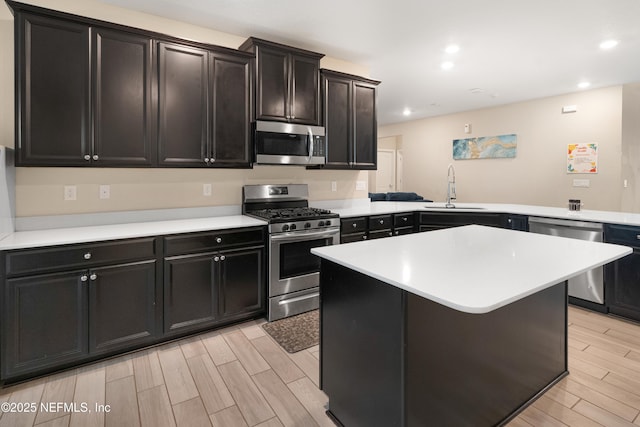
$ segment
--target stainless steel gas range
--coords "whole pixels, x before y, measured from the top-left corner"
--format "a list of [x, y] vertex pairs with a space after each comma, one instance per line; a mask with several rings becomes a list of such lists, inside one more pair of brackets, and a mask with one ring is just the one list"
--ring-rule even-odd
[[263, 219], [268, 221], [269, 239], [268, 287], [269, 305], [268, 320], [272, 321], [314, 309], [319, 307], [319, 279], [320, 259], [310, 253], [311, 248], [339, 244], [340, 227], [338, 214], [322, 209], [308, 207], [308, 188], [306, 184], [286, 184], [284, 185], [248, 185], [243, 187], [243, 214]]

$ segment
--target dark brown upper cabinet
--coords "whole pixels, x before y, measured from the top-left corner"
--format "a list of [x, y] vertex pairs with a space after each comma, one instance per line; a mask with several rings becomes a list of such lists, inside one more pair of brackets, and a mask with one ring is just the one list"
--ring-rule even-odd
[[85, 25], [24, 13], [16, 13], [16, 20], [16, 125], [17, 152], [16, 161], [18, 165], [65, 165], [82, 166], [90, 163], [83, 157], [91, 153], [90, 95], [89, 28]]
[[324, 169], [377, 169], [377, 85], [381, 82], [348, 74], [322, 69], [321, 75], [323, 102], [323, 115], [327, 145], [327, 157]]
[[151, 92], [152, 64], [151, 39], [147, 37], [129, 34], [117, 31], [102, 29], [92, 29], [92, 54], [93, 74], [92, 78], [93, 94], [94, 135], [91, 162], [96, 166], [150, 166], [154, 163], [156, 143], [152, 138], [152, 115]]
[[320, 108], [319, 73], [320, 60], [324, 55], [251, 37], [238, 49], [254, 53], [256, 57], [256, 77], [255, 112], [257, 120], [268, 120], [315, 125], [319, 125], [321, 120]]
[[98, 28], [92, 28], [86, 24], [33, 14], [18, 12], [16, 16], [17, 70], [17, 120], [19, 124], [17, 135], [17, 166], [150, 166], [154, 159], [154, 142], [151, 135], [151, 38]]
[[160, 42], [158, 46], [158, 97], [159, 119], [158, 139], [159, 145], [159, 164], [165, 166], [203, 167], [207, 166], [222, 167], [251, 167], [250, 124], [251, 107], [250, 100], [250, 66], [252, 55], [240, 52], [214, 51], [172, 43]]

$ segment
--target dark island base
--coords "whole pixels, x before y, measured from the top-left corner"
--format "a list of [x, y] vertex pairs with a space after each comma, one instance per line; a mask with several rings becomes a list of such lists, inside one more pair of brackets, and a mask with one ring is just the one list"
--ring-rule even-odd
[[423, 426], [428, 425], [489, 426], [505, 424], [554, 384], [567, 374], [567, 304], [566, 281], [486, 314], [471, 314], [458, 311], [417, 296], [375, 279], [323, 259], [321, 270], [321, 372], [321, 388], [329, 397], [328, 414], [337, 424], [347, 426]]

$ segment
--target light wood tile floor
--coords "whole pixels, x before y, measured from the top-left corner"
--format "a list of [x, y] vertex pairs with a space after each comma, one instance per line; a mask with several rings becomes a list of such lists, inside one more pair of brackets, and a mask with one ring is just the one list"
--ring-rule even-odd
[[[253, 321], [231, 327], [50, 376], [0, 390], [0, 402], [45, 403], [55, 410], [48, 412], [0, 413], [0, 427], [37, 426], [45, 427], [90, 426], [208, 426], [221, 427], [254, 426], [266, 427], [279, 426], [334, 426], [325, 414], [326, 396], [317, 388], [319, 351], [318, 346], [293, 354], [286, 353], [259, 326], [265, 321]], [[569, 313], [569, 375], [510, 423], [510, 427], [527, 426], [640, 426], [640, 325], [571, 307]], [[77, 411], [66, 411], [56, 404], [76, 405]], [[96, 405], [103, 408], [108, 404], [109, 411], [96, 410]], [[84, 404], [91, 412], [82, 412]]]

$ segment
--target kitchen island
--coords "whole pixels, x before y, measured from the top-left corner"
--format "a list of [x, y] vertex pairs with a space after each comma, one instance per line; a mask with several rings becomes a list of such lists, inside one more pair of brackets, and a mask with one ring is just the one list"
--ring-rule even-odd
[[627, 255], [632, 251], [624, 247], [473, 225], [417, 234], [313, 249], [313, 253], [321, 257], [321, 388], [329, 396], [328, 415], [344, 426], [500, 425], [507, 422], [567, 373], [567, 303], [566, 278]]

